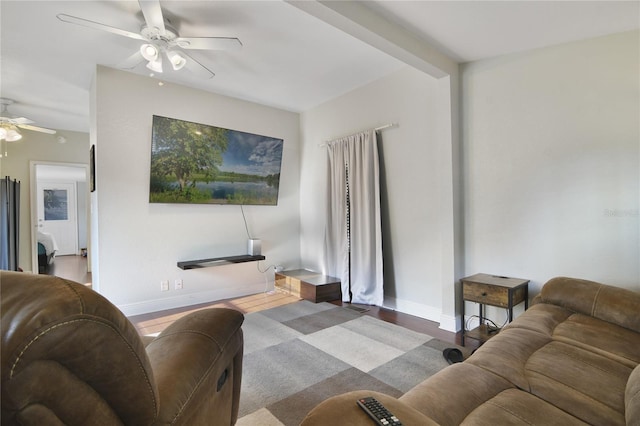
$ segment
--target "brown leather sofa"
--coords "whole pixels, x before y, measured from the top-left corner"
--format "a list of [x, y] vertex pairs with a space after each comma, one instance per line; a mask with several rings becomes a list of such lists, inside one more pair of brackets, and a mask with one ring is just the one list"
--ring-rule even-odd
[[371, 425], [371, 420], [356, 406], [355, 399], [372, 393], [407, 426], [416, 425], [617, 425], [640, 426], [640, 293], [583, 280], [559, 277], [548, 281], [533, 302], [533, 306], [482, 346], [464, 362], [451, 365], [418, 385], [398, 399], [368, 391], [357, 391], [331, 398], [314, 408], [303, 421], [303, 426], [336, 424]]
[[237, 421], [242, 370], [243, 338], [241, 327], [244, 317], [240, 312], [226, 309], [211, 309], [195, 312], [175, 322], [145, 347], [135, 328], [119, 310], [99, 294], [80, 284], [54, 277], [2, 271], [0, 275], [1, 340], [1, 425], [135, 425], [170, 424], [193, 425], [232, 425]]

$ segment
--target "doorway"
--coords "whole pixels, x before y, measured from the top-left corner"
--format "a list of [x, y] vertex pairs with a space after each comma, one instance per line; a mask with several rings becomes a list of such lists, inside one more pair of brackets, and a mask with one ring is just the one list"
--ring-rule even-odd
[[38, 231], [48, 234], [53, 235], [57, 247], [56, 256], [71, 255], [78, 255], [78, 246], [80, 245], [78, 239], [78, 209], [76, 193], [76, 183], [71, 181], [51, 181], [38, 178], [37, 184], [37, 209]]
[[[38, 270], [38, 235], [47, 234], [55, 243], [55, 256], [87, 256], [88, 238], [88, 168], [87, 164], [69, 163], [58, 163], [31, 161], [31, 195], [32, 249], [32, 267], [34, 272]], [[50, 262], [55, 263], [55, 258]]]

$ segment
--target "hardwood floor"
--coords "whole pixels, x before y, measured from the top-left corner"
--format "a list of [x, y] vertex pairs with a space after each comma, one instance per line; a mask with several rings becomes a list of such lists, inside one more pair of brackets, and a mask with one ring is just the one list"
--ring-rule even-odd
[[[270, 292], [257, 294], [240, 298], [227, 300], [146, 314], [128, 317], [142, 336], [161, 332], [177, 319], [189, 313], [202, 309], [217, 307], [224, 307], [238, 310], [244, 313], [256, 312], [302, 300], [297, 297], [281, 292]], [[450, 332], [440, 329], [437, 323], [432, 321], [395, 311], [375, 306], [350, 304], [339, 301], [328, 302], [338, 306], [351, 306], [359, 310], [365, 310], [361, 313], [419, 332], [429, 335], [446, 342], [460, 345], [460, 333]], [[466, 346], [474, 350], [473, 342]]]
[[202, 309], [223, 307], [237, 310], [243, 313], [255, 312], [296, 302], [302, 299], [284, 293], [276, 292], [256, 294], [239, 298], [231, 299], [185, 307], [128, 317], [141, 335], [147, 335], [161, 332], [176, 320], [185, 315]]
[[91, 275], [87, 269], [87, 258], [82, 256], [66, 255], [64, 256], [56, 256], [53, 263], [49, 267], [46, 275], [53, 275], [87, 285], [90, 285], [92, 280]]
[[[461, 341], [461, 332], [455, 333], [440, 329], [438, 323], [422, 318], [381, 307], [355, 304], [351, 304], [339, 301], [332, 301], [331, 303], [340, 306], [346, 306], [350, 305], [357, 308], [367, 310], [362, 313], [406, 328], [411, 330], [429, 335], [443, 341], [460, 345]], [[472, 350], [479, 346], [473, 341], [468, 341], [471, 339], [466, 339], [467, 347]]]
[[[286, 293], [277, 292], [261, 293], [244, 297], [185, 307], [129, 317], [140, 334], [145, 335], [159, 333], [180, 317], [197, 310], [215, 307], [224, 307], [238, 310], [244, 313], [255, 312], [302, 300]], [[368, 315], [419, 332], [432, 336], [446, 342], [460, 344], [460, 333], [450, 332], [440, 329], [438, 323], [407, 314], [375, 306], [353, 304], [352, 307], [364, 310], [363, 315]], [[48, 273], [88, 285], [91, 283], [91, 274], [87, 272], [87, 258], [80, 256], [57, 256]], [[477, 347], [477, 342], [472, 339], [467, 339], [467, 346], [472, 350]], [[339, 301], [334, 301], [329, 303], [339, 306], [349, 306], [350, 304]]]

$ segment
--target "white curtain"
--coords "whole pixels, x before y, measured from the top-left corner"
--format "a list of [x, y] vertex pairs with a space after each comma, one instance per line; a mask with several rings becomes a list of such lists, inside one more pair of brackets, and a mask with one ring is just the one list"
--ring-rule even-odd
[[379, 164], [376, 133], [372, 130], [333, 141], [328, 143], [327, 221], [325, 231], [325, 243], [323, 273], [341, 279], [343, 301], [355, 303], [381, 306], [383, 302], [383, 271], [379, 176]]

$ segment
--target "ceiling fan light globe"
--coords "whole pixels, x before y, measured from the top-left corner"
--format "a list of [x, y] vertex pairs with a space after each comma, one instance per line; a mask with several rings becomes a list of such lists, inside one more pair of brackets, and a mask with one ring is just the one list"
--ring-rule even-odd
[[174, 70], [179, 70], [185, 66], [186, 62], [186, 58], [179, 53], [177, 52], [171, 51], [167, 51], [167, 56]]
[[156, 60], [150, 61], [146, 64], [147, 68], [155, 72], [161, 73], [163, 72], [162, 67], [162, 60], [159, 56]]
[[9, 129], [5, 138], [7, 142], [12, 142], [20, 140], [22, 137], [22, 136], [18, 131], [14, 129]]
[[8, 133], [6, 129], [4, 127], [0, 127], [0, 140], [4, 139], [6, 138]]
[[157, 60], [159, 56], [159, 51], [157, 47], [152, 44], [151, 44], [145, 43], [147, 44], [143, 44], [140, 48], [140, 52], [144, 59], [151, 62]]

